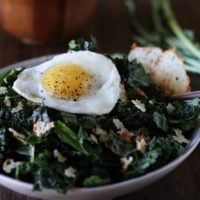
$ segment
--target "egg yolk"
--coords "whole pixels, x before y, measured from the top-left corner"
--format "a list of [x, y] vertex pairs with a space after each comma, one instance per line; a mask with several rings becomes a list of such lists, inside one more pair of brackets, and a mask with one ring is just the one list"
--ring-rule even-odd
[[83, 96], [88, 93], [91, 87], [93, 76], [92, 74], [84, 69], [80, 66], [78, 65], [71, 64], [67, 65], [60, 65], [53, 67], [49, 69], [43, 74], [42, 81], [43, 84], [45, 89], [50, 92], [54, 94], [57, 98], [71, 99], [75, 100], [82, 96]]

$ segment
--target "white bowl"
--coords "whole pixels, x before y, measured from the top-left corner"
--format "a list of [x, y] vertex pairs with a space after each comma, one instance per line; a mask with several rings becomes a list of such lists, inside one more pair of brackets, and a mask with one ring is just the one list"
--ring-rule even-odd
[[[0, 184], [12, 190], [25, 195], [36, 198], [40, 199], [49, 200], [75, 200], [73, 199], [80, 200], [102, 200], [114, 198], [124, 195], [142, 188], [156, 181], [170, 172], [182, 163], [194, 150], [200, 142], [200, 128], [198, 128], [192, 135], [191, 141], [186, 148], [186, 151], [181, 155], [166, 165], [158, 169], [139, 177], [118, 183], [112, 184], [105, 186], [96, 187], [92, 188], [76, 188], [71, 190], [66, 194], [59, 193], [54, 190], [50, 189], [45, 189], [40, 192], [31, 190], [33, 189], [32, 184], [20, 181], [9, 177], [2, 174], [0, 174]], [[45, 56], [29, 60], [14, 64], [0, 70], [2, 72], [12, 68], [24, 66], [31, 66], [36, 65], [47, 60], [53, 56]]]

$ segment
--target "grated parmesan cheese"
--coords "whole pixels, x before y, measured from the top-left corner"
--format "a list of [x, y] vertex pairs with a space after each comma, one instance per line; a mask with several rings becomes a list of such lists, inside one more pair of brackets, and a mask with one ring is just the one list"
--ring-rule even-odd
[[0, 88], [0, 95], [5, 94], [8, 92], [7, 88], [2, 86]]
[[20, 100], [17, 105], [17, 107], [13, 108], [12, 108], [11, 112], [14, 113], [18, 112], [22, 110], [23, 110], [23, 104]]
[[182, 135], [182, 130], [178, 129], [174, 129], [174, 131], [176, 135], [177, 136], [173, 136], [173, 139], [182, 144], [182, 143], [186, 143], [186, 144], [190, 143], [190, 139], [189, 141], [187, 138], [186, 139], [184, 135]]
[[130, 141], [131, 139], [131, 138], [135, 135], [131, 132], [126, 128], [125, 128], [123, 123], [118, 119], [113, 119], [113, 123], [118, 130], [117, 133], [121, 135], [121, 139], [125, 141]]
[[133, 159], [132, 155], [131, 157], [130, 155], [127, 159], [127, 157], [123, 157], [120, 159], [122, 166], [122, 171], [126, 171], [131, 163], [132, 163]]
[[146, 109], [145, 104], [144, 104], [139, 100], [135, 99], [137, 100], [133, 100], [131, 101], [135, 106], [137, 108], [143, 112], [146, 112]]
[[54, 149], [53, 154], [56, 159], [57, 157], [58, 162], [63, 163], [68, 159], [62, 155], [57, 149]]
[[135, 140], [136, 142], [136, 149], [142, 153], [145, 153], [147, 145], [147, 144], [144, 138], [141, 138], [140, 136], [135, 138], [137, 139]]
[[118, 130], [118, 133], [121, 134], [126, 131], [126, 128], [125, 128], [123, 123], [118, 119], [113, 119], [113, 123]]
[[98, 141], [95, 135], [91, 134], [90, 133], [90, 138], [94, 143], [98, 144]]
[[5, 105], [10, 108], [11, 106], [11, 102], [9, 98], [7, 97], [5, 97], [4, 102]]
[[93, 128], [93, 133], [99, 136], [99, 140], [102, 142], [105, 142], [109, 140], [109, 136], [107, 132], [104, 130], [98, 127], [97, 126], [94, 130]]
[[166, 108], [169, 115], [170, 114], [174, 112], [175, 111], [175, 107], [170, 103], [169, 102]]
[[33, 124], [33, 132], [37, 135], [35, 136], [41, 137], [43, 135], [52, 128], [54, 128], [54, 122], [51, 122], [47, 123], [43, 121], [37, 121], [37, 122]]
[[21, 163], [22, 162], [14, 162], [14, 160], [12, 159], [6, 159], [3, 163], [2, 170], [3, 168], [3, 172], [4, 171], [7, 173], [11, 173], [12, 170], [18, 167]]
[[66, 170], [65, 168], [64, 175], [70, 178], [75, 178], [76, 176], [76, 169], [72, 167], [68, 167]]

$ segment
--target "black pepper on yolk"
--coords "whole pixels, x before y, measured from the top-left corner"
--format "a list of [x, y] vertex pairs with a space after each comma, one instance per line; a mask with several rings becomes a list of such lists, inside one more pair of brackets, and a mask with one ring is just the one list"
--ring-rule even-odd
[[49, 69], [44, 73], [42, 78], [42, 82], [46, 90], [54, 94], [57, 98], [70, 99], [76, 100], [77, 99], [82, 96], [86, 95], [89, 91], [90, 90], [93, 79], [93, 75], [89, 72], [84, 69], [80, 66], [78, 65], [71, 64], [67, 65], [58, 65]]

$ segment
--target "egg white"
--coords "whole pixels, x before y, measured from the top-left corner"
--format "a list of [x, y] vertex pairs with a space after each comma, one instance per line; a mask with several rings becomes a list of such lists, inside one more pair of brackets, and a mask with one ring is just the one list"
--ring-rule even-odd
[[[58, 110], [72, 113], [89, 114], [93, 114], [100, 115], [108, 113], [112, 110], [116, 103], [119, 97], [120, 91], [120, 76], [115, 66], [110, 59], [101, 54], [96, 53], [89, 51], [71, 51], [66, 53], [62, 54], [56, 56], [52, 59], [39, 65], [26, 69], [20, 73], [17, 79], [14, 83], [13, 88], [17, 93], [21, 95], [25, 98], [31, 101], [38, 103], [42, 103], [47, 106]], [[59, 65], [65, 65], [70, 64], [78, 65], [82, 67], [93, 74], [95, 81], [90, 92], [85, 95], [80, 97], [76, 101], [58, 98], [51, 93], [46, 90], [45, 89], [42, 83], [42, 77], [45, 72], [50, 68]]]

